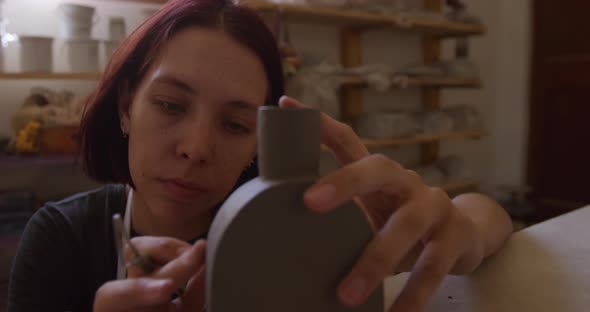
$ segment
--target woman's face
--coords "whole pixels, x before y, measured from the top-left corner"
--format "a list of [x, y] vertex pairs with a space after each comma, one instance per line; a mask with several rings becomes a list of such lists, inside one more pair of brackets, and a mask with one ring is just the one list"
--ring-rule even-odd
[[129, 132], [129, 165], [132, 178], [140, 197], [152, 214], [164, 218], [194, 218], [207, 212], [230, 192], [241, 173], [251, 162], [256, 152], [256, 124], [257, 108], [265, 103], [268, 85], [263, 65], [253, 52], [221, 31], [192, 27], [179, 32], [163, 47], [157, 60], [139, 87], [128, 110], [121, 112], [122, 127]]

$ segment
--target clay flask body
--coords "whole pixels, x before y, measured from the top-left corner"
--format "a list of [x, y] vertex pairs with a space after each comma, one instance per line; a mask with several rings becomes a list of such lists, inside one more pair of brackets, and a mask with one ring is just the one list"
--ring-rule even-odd
[[258, 151], [260, 176], [246, 183], [231, 194], [216, 215], [208, 236], [206, 261], [206, 296], [208, 312], [230, 312], [241, 311], [264, 312], [313, 312], [348, 311], [383, 312], [383, 292], [381, 287], [373, 293], [364, 305], [354, 309], [346, 307], [339, 303], [336, 291], [337, 285], [348, 272], [373, 235], [370, 225], [364, 213], [352, 201], [326, 214], [320, 214], [309, 211], [303, 203], [303, 192], [317, 180], [320, 148], [320, 116], [318, 111], [310, 109], [281, 109], [274, 107], [261, 107], [258, 113]]

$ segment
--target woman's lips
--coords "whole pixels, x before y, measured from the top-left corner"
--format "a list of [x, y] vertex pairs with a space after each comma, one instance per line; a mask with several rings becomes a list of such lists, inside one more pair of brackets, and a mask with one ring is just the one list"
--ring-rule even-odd
[[160, 179], [159, 181], [163, 184], [164, 190], [172, 196], [172, 197], [180, 199], [191, 199], [203, 194], [207, 191], [201, 187], [181, 180], [175, 179]]

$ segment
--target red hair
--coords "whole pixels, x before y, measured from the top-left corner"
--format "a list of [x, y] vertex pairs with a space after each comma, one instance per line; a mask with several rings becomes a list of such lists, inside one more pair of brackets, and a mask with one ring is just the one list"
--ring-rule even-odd
[[[188, 27], [201, 27], [219, 29], [253, 51], [263, 64], [268, 79], [269, 91], [265, 105], [277, 105], [279, 98], [284, 94], [284, 82], [280, 54], [273, 35], [254, 10], [233, 3], [228, 0], [170, 0], [156, 13], [147, 20], [126, 39], [115, 52], [100, 80], [97, 88], [88, 101], [80, 127], [80, 150], [84, 168], [88, 176], [102, 183], [112, 182], [125, 183], [133, 185], [128, 164], [128, 146], [120, 127], [119, 108], [126, 109], [133, 99], [134, 94], [153, 63], [163, 45], [167, 43], [174, 34]], [[256, 176], [259, 173], [255, 164], [239, 178], [238, 185]]]

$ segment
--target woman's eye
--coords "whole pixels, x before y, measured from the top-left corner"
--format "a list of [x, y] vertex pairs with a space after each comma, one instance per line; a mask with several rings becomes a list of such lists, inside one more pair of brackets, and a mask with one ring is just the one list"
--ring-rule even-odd
[[161, 100], [156, 100], [156, 104], [159, 105], [162, 110], [167, 113], [181, 113], [185, 112], [185, 110], [184, 106], [168, 101], [162, 100]]
[[249, 129], [241, 124], [233, 121], [225, 121], [224, 124], [224, 128], [229, 132], [233, 134], [245, 134], [249, 133]]

